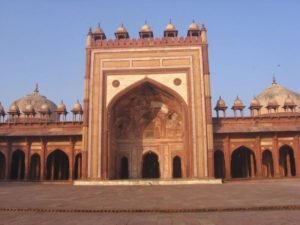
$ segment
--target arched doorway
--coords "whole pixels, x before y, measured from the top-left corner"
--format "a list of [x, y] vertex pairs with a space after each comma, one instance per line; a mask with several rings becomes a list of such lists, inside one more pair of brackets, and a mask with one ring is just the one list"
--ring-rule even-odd
[[245, 147], [240, 147], [233, 152], [231, 156], [231, 174], [232, 178], [242, 178], [255, 177], [256, 171], [256, 165], [255, 156], [252, 150], [249, 149]]
[[69, 162], [68, 157], [63, 151], [59, 150], [56, 150], [50, 154], [47, 158], [47, 177], [45, 177], [49, 180], [67, 180], [69, 177]]
[[262, 158], [263, 172], [263, 176], [266, 177], [272, 177], [274, 176], [274, 172], [273, 161], [272, 152], [269, 150], [265, 150], [263, 153]]
[[222, 151], [218, 150], [214, 152], [214, 166], [215, 178], [220, 178], [224, 179], [225, 177], [225, 166], [224, 153]]
[[180, 178], [182, 177], [182, 173], [181, 158], [179, 156], [175, 156], [173, 159], [173, 178]]
[[5, 177], [6, 166], [5, 157], [3, 153], [1, 151], [0, 153], [0, 179], [4, 179]]
[[[135, 170], [131, 171], [132, 168], [140, 168], [139, 162], [142, 148], [138, 147], [149, 141], [160, 149], [164, 149], [168, 146], [168, 142], [174, 141], [182, 149], [189, 149], [178, 152], [183, 158], [187, 160], [187, 163], [184, 163], [185, 168], [180, 168], [185, 172], [185, 176], [189, 176], [192, 165], [189, 161], [191, 160], [190, 154], [191, 149], [187, 147], [188, 140], [191, 136], [189, 134], [189, 127], [186, 123], [188, 115], [188, 108], [182, 97], [172, 90], [150, 79], [146, 79], [131, 86], [120, 92], [113, 98], [109, 104], [106, 117], [109, 138], [106, 137], [107, 143], [103, 152], [102, 168], [109, 171], [103, 171], [103, 175], [113, 179], [123, 177], [121, 173], [121, 163], [119, 155], [132, 155], [127, 158], [129, 167], [128, 177], [133, 178], [140, 178], [141, 174]], [[167, 174], [172, 178], [172, 174], [168, 170]], [[163, 175], [163, 170], [158, 172]], [[134, 154], [130, 153], [135, 150]], [[162, 166], [161, 169], [166, 168]]]
[[35, 180], [39, 180], [40, 178], [40, 169], [41, 165], [40, 160], [40, 156], [37, 154], [33, 154], [31, 158], [30, 167], [30, 171], [29, 173], [30, 179]]
[[74, 179], [81, 179], [82, 177], [82, 154], [80, 153], [78, 154], [77, 154], [75, 158], [74, 171]]
[[295, 162], [294, 154], [293, 150], [290, 146], [284, 145], [279, 150], [279, 161], [281, 176], [294, 176], [296, 175]]
[[128, 179], [129, 177], [129, 171], [128, 158], [124, 156], [121, 159], [120, 174], [120, 178], [123, 179]]
[[15, 150], [17, 151], [14, 151], [12, 156], [11, 171], [11, 179], [16, 180], [21, 180], [25, 178], [25, 156], [24, 152], [20, 150]]
[[147, 152], [149, 153], [144, 154], [143, 158], [142, 175], [143, 178], [158, 178], [160, 177], [159, 164], [158, 157], [155, 153], [151, 152]]

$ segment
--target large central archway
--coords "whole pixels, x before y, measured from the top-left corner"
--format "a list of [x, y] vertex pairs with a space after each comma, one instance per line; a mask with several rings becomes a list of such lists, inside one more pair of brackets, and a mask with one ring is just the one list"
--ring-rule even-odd
[[160, 176], [159, 164], [158, 157], [155, 153], [151, 152], [147, 152], [143, 157], [142, 175], [143, 178], [159, 178]]
[[63, 151], [59, 150], [54, 150], [47, 158], [47, 179], [50, 180], [67, 180], [69, 177], [69, 161], [68, 157]]
[[[128, 88], [116, 96], [108, 106], [108, 132], [109, 136], [107, 146], [107, 151], [103, 153], [103, 168], [107, 170], [108, 178], [112, 179], [129, 177], [132, 178], [138, 178], [145, 177], [139, 171], [144, 166], [137, 163], [144, 161], [145, 156], [147, 162], [149, 155], [143, 156], [142, 152], [145, 146], [156, 146], [155, 150], [160, 154], [167, 158], [171, 158], [172, 151], [179, 152], [183, 159], [190, 160], [190, 148], [188, 147], [189, 129], [187, 122], [187, 106], [183, 99], [174, 91], [154, 81], [147, 79]], [[119, 169], [124, 167], [124, 163], [120, 158], [124, 155], [130, 156], [127, 158], [129, 167], [128, 166], [130, 176], [123, 176]], [[172, 161], [168, 166], [168, 172], [160, 171], [159, 176], [172, 178]], [[185, 175], [189, 175], [191, 163], [185, 162], [182, 165], [187, 165], [187, 168], [182, 168], [182, 171], [186, 171]], [[169, 147], [168, 155], [162, 152]]]

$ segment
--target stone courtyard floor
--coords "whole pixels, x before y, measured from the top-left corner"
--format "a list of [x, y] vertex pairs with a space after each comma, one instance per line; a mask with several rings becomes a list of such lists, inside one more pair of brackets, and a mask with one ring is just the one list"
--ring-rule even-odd
[[194, 225], [244, 225], [253, 224], [257, 225], [300, 224], [300, 179], [285, 179], [275, 180], [233, 181], [222, 184], [187, 185], [165, 186], [75, 186], [66, 183], [58, 184], [47, 184], [24, 182], [0, 182], [0, 225], [27, 225], [70, 224], [130, 225], [154, 225], [158, 224], [165, 225], [189, 224]]

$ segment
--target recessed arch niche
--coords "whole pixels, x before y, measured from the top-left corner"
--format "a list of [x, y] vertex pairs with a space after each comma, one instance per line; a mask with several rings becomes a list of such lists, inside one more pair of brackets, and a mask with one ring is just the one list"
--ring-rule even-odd
[[[103, 164], [107, 163], [107, 167], [109, 172], [108, 178], [118, 178], [117, 168], [120, 168], [120, 160], [118, 160], [122, 154], [131, 155], [129, 163], [131, 171], [129, 171], [132, 178], [141, 178], [143, 175], [136, 171], [140, 171], [143, 154], [142, 154], [144, 147], [154, 146], [158, 149], [160, 155], [170, 154], [168, 143], [172, 145], [171, 150], [176, 147], [181, 149], [183, 155], [188, 155], [189, 149], [188, 145], [189, 129], [186, 121], [188, 108], [186, 104], [182, 98], [174, 91], [155, 81], [146, 79], [131, 86], [119, 93], [111, 102], [108, 107], [107, 114], [108, 118], [104, 118], [104, 121], [107, 121], [108, 135], [108, 141], [104, 159]], [[172, 177], [171, 168], [166, 176], [162, 170], [163, 177]]]

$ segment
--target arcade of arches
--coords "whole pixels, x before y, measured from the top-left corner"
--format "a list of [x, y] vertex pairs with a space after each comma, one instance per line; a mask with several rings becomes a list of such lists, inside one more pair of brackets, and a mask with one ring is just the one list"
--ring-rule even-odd
[[250, 148], [243, 146], [237, 148], [232, 151], [231, 154], [227, 155], [221, 150], [216, 150], [214, 154], [214, 170], [216, 178], [248, 178], [263, 177], [267, 178], [276, 177], [292, 177], [298, 175], [296, 171], [295, 156], [294, 157], [295, 152], [293, 148], [287, 145], [283, 145], [276, 151], [272, 151], [268, 149], [263, 150], [260, 154]]
[[[186, 144], [187, 137], [184, 133], [186, 123], [185, 121], [184, 104], [167, 92], [149, 82], [145, 82], [132, 89], [125, 93], [116, 100], [111, 108], [110, 117], [110, 125], [111, 131], [109, 151], [110, 163], [110, 178], [155, 178], [184, 177], [188, 176], [188, 168], [184, 168], [185, 162], [189, 153]], [[114, 170], [118, 167], [118, 171]]]
[[[41, 161], [41, 155], [37, 153], [32, 154], [29, 159], [23, 150], [17, 148], [12, 154], [11, 158], [8, 163], [7, 157], [0, 151], [0, 180], [8, 179], [15, 180], [33, 180], [37, 181], [42, 180], [59, 180], [82, 179], [82, 154], [80, 153], [77, 154], [74, 159], [74, 164], [73, 168], [70, 168], [69, 157], [63, 150], [57, 149], [50, 153], [46, 158], [45, 162]], [[8, 166], [10, 161], [10, 166], [8, 169], [7, 164]], [[72, 176], [69, 175], [72, 174]]]

